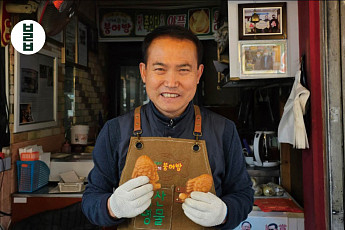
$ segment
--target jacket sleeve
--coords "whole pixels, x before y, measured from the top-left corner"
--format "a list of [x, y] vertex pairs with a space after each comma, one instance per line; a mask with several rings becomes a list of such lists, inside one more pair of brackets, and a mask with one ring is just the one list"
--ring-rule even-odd
[[114, 188], [118, 187], [119, 179], [118, 155], [117, 150], [120, 139], [120, 131], [118, 121], [114, 119], [107, 122], [99, 134], [93, 153], [94, 166], [88, 176], [88, 182], [82, 200], [82, 208], [83, 212], [86, 216], [93, 224], [101, 226], [108, 226], [120, 224], [124, 219], [116, 219], [110, 216], [107, 207], [107, 200], [112, 195]]
[[254, 196], [254, 191], [252, 188], [252, 183], [247, 171], [242, 149], [241, 142], [234, 123], [229, 120], [227, 120], [225, 124], [223, 138], [223, 147], [225, 163], [225, 172], [222, 184], [222, 194], [221, 198], [226, 204], [228, 209], [227, 212], [227, 220], [225, 224], [217, 226], [222, 229], [232, 229], [238, 226], [241, 221], [245, 220], [253, 208]]

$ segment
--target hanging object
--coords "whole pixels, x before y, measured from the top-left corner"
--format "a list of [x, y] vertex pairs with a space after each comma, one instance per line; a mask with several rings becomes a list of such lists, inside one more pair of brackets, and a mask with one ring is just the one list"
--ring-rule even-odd
[[47, 35], [52, 36], [57, 34], [66, 26], [73, 16], [77, 10], [79, 4], [79, 0], [48, 0], [44, 1], [41, 1], [37, 11], [37, 21], [41, 24], [45, 31]]
[[298, 149], [302, 149], [309, 148], [308, 138], [303, 117], [306, 111], [306, 106], [308, 99], [310, 95], [310, 91], [303, 86], [300, 81], [301, 71], [299, 70], [295, 76], [295, 81], [289, 97], [284, 107], [284, 112], [280, 121], [278, 129], [278, 139], [280, 143], [287, 143], [291, 144]]

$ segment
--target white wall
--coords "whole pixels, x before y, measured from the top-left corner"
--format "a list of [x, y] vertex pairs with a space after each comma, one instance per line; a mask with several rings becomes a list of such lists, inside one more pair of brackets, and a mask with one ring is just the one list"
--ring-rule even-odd
[[[288, 54], [287, 63], [288, 67], [287, 70], [287, 74], [283, 77], [294, 77], [296, 72], [299, 68], [299, 40], [298, 17], [298, 1], [275, 1], [259, 1], [261, 2], [253, 1], [228, 1], [229, 40], [229, 48], [230, 78], [234, 79], [245, 78], [240, 76], [240, 64], [239, 43], [238, 36], [239, 38], [238, 24], [238, 4], [258, 4], [262, 3], [287, 2], [287, 46]], [[259, 76], [247, 77], [246, 75], [245, 79], [254, 79], [260, 78]], [[282, 75], [272, 75], [271, 78], [280, 77]]]

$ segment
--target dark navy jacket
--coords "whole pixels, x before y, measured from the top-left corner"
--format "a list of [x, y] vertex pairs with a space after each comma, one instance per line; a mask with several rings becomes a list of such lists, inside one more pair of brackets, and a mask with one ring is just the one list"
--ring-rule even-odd
[[[202, 123], [202, 135], [200, 139], [205, 140], [208, 153], [208, 157], [213, 176], [216, 193], [226, 204], [228, 209], [227, 218], [227, 222], [223, 225], [217, 226], [222, 229], [232, 229], [239, 225], [241, 221], [247, 218], [248, 213], [252, 210], [253, 202], [253, 193], [251, 181], [246, 169], [241, 143], [235, 126], [233, 122], [219, 115], [201, 107]], [[117, 225], [123, 221], [123, 219], [115, 219], [110, 216], [107, 209], [107, 200], [113, 192], [118, 186], [121, 174], [124, 167], [130, 139], [133, 134], [134, 111], [113, 119], [107, 122], [98, 137], [93, 153], [94, 167], [89, 174], [88, 179], [88, 184], [83, 195], [82, 204], [82, 208], [84, 213], [92, 223], [103, 226]], [[168, 118], [159, 113], [151, 101], [149, 104], [142, 106], [141, 113], [142, 137], [169, 137], [176, 138], [195, 139], [193, 135], [194, 123], [194, 109], [191, 102], [185, 111], [180, 117], [173, 119]]]

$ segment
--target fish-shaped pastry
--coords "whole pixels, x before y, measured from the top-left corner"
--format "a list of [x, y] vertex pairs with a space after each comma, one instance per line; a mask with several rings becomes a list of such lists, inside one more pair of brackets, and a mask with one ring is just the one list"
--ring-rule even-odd
[[210, 191], [212, 187], [213, 181], [213, 179], [211, 175], [207, 174], [203, 174], [199, 176], [192, 179], [189, 179], [186, 183], [186, 193], [180, 193], [179, 195], [179, 199], [183, 202], [185, 199], [190, 197], [191, 192], [196, 191], [204, 192], [206, 193]]
[[151, 160], [151, 158], [146, 155], [141, 155], [136, 161], [133, 172], [132, 173], [132, 178], [135, 178], [141, 176], [146, 176], [149, 178], [149, 182], [153, 185], [153, 190], [156, 190], [161, 188], [161, 184], [156, 182], [160, 181], [159, 180], [159, 176], [157, 172], [158, 169], [156, 164]]

